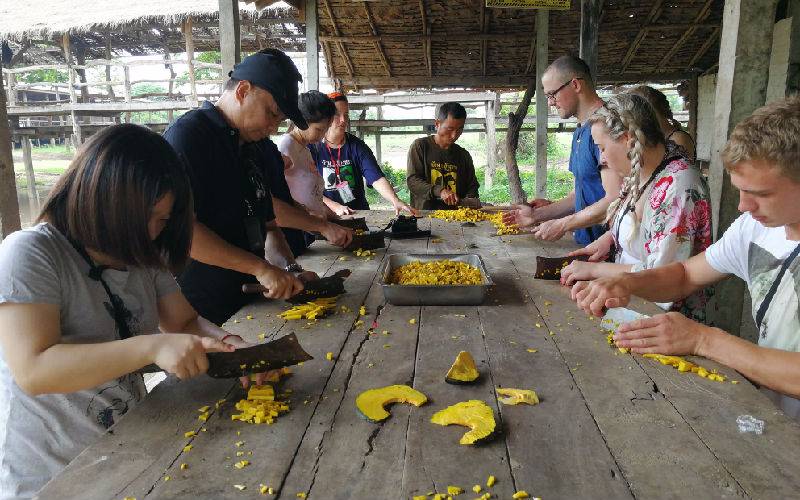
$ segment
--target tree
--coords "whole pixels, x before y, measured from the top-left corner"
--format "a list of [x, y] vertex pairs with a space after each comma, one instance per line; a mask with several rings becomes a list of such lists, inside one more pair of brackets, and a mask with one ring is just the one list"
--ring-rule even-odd
[[68, 80], [68, 75], [66, 71], [64, 71], [53, 69], [40, 69], [23, 73], [18, 79], [23, 82], [29, 84], [46, 82], [51, 83], [66, 83]]

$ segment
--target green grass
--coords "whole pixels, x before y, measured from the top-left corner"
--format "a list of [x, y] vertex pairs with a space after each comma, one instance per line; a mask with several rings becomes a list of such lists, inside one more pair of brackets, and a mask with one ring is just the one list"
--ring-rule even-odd
[[[481, 183], [480, 192], [480, 199], [485, 202], [496, 204], [507, 204], [511, 202], [508, 180], [506, 172], [501, 166], [496, 172], [492, 189], [487, 189], [483, 183], [485, 168], [480, 166], [476, 170], [476, 175]], [[569, 171], [551, 168], [547, 175], [547, 198], [553, 200], [561, 199], [573, 189], [574, 179]], [[405, 178], [405, 171], [394, 169], [384, 162], [383, 169], [385, 174], [402, 200], [409, 201], [410, 197]], [[523, 189], [530, 199], [535, 190], [535, 172], [523, 171], [521, 177]], [[385, 207], [389, 204], [373, 189], [367, 189], [367, 200], [372, 207]]]

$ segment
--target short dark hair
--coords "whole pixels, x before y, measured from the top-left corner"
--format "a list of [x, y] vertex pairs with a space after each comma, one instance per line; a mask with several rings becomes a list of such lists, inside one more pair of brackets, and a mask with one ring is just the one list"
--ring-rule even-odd
[[439, 121], [443, 121], [447, 120], [448, 116], [452, 116], [453, 118], [458, 120], [462, 119], [466, 119], [466, 110], [462, 105], [457, 102], [445, 102], [438, 108], [436, 117]]
[[[190, 184], [183, 164], [168, 142], [158, 134], [144, 127], [132, 124], [120, 124], [103, 129], [91, 137], [81, 148], [65, 173], [59, 178], [44, 204], [38, 220], [50, 223], [68, 238], [86, 248], [100, 252], [128, 265], [169, 269], [176, 273], [186, 263], [191, 243], [193, 219], [193, 201]], [[168, 193], [173, 194], [174, 202], [168, 222], [155, 240], [150, 239], [148, 225], [154, 205]]]
[[585, 61], [573, 55], [564, 55], [556, 59], [548, 66], [547, 71], [556, 71], [563, 80], [575, 78], [582, 79], [594, 87], [594, 81], [589, 67]]
[[316, 123], [331, 119], [336, 113], [336, 108], [334, 102], [325, 94], [316, 90], [311, 90], [300, 95], [298, 101], [298, 107], [304, 119], [309, 123]]
[[230, 77], [226, 82], [223, 88], [223, 91], [229, 91], [234, 89], [239, 82], [240, 80], [236, 78]]

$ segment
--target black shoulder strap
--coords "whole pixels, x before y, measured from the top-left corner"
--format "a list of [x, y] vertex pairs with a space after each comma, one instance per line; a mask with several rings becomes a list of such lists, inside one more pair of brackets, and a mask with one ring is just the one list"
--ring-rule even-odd
[[100, 282], [104, 289], [109, 299], [113, 311], [112, 316], [120, 336], [123, 340], [132, 337], [126, 318], [129, 314], [121, 298], [113, 293], [107, 283], [102, 277], [102, 273], [109, 267], [105, 266], [98, 266], [89, 255], [83, 246], [70, 238], [69, 241], [73, 247], [89, 266], [89, 271], [88, 275], [90, 279]]
[[773, 282], [766, 296], [760, 305], [755, 318], [757, 327], [760, 330], [763, 319], [767, 311], [781, 281], [788, 268], [800, 252], [800, 244], [798, 244], [788, 257], [784, 261], [776, 278]]

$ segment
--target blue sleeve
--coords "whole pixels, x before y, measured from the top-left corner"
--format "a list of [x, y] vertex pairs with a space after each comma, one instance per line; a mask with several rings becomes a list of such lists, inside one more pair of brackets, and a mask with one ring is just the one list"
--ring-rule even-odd
[[373, 183], [377, 181], [385, 176], [377, 162], [376, 158], [369, 147], [362, 140], [357, 140], [352, 142], [355, 150], [354, 152], [354, 156], [357, 160], [363, 176], [368, 186], [371, 187]]

